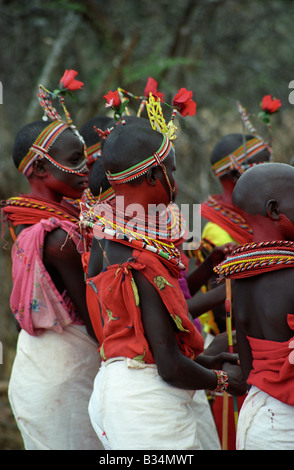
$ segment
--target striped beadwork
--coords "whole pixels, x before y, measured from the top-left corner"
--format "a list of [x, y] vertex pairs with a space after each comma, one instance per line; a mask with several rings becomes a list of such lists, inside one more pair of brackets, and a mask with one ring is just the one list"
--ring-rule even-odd
[[[263, 141], [256, 137], [246, 142], [245, 149], [243, 144], [237, 149], [211, 166], [216, 176], [220, 177], [227, 173], [235, 168], [242, 168], [242, 164], [262, 151], [269, 148]], [[248, 162], [247, 164], [248, 168], [250, 165]]]
[[148, 172], [149, 167], [153, 166], [160, 165], [168, 155], [172, 145], [171, 141], [163, 134], [163, 140], [161, 145], [159, 149], [153, 155], [142, 161], [123, 171], [118, 173], [112, 174], [108, 171], [107, 173], [107, 177], [110, 183], [114, 182], [118, 184], [126, 183], [135, 179]]
[[289, 267], [294, 267], [294, 242], [286, 241], [267, 241], [269, 242], [254, 243], [242, 245], [236, 248], [232, 254], [224, 261], [215, 268], [215, 272], [216, 272], [223, 277], [236, 278], [247, 277], [257, 275], [264, 272]]

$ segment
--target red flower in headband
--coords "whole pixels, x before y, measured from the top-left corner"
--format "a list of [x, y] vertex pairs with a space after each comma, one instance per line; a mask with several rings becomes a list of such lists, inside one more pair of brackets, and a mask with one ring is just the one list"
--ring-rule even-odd
[[193, 93], [184, 88], [181, 88], [175, 96], [173, 100], [173, 105], [180, 113], [184, 118], [187, 115], [191, 116], [195, 115], [196, 111], [196, 102], [192, 100]]
[[158, 98], [162, 101], [163, 101], [164, 95], [163, 93], [157, 91], [158, 82], [151, 77], [149, 77], [144, 91], [144, 96], [148, 98], [150, 93], [157, 98]]
[[109, 90], [108, 94], [103, 96], [103, 97], [106, 101], [105, 107], [113, 107], [119, 109], [121, 105], [121, 100], [119, 96], [118, 90], [117, 90], [113, 92]]
[[280, 100], [272, 97], [271, 95], [265, 95], [262, 100], [261, 105], [262, 110], [267, 113], [272, 114], [278, 111], [282, 104]]
[[76, 90], [81, 89], [84, 84], [84, 83], [78, 80], [75, 80], [75, 78], [78, 73], [77, 71], [70, 69], [72, 70], [65, 70], [64, 74], [60, 80], [59, 85], [60, 83], [61, 88], [68, 89], [66, 90], [72, 91]]

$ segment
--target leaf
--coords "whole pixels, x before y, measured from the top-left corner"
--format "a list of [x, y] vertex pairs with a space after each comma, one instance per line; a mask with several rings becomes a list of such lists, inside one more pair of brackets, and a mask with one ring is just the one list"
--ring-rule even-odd
[[163, 276], [159, 275], [155, 277], [154, 277], [153, 281], [156, 286], [157, 286], [160, 291], [164, 290], [166, 285], [170, 286], [171, 287], [175, 287], [169, 283]]
[[105, 355], [103, 344], [102, 343], [100, 350], [100, 355], [103, 360], [107, 360], [106, 356]]
[[145, 361], [143, 360], [145, 356], [146, 352], [145, 354], [145, 346], [144, 349], [144, 353], [140, 355], [135, 356], [133, 359], [134, 360], [139, 361], [137, 362], [145, 363]]
[[140, 300], [137, 287], [135, 281], [133, 277], [130, 277], [131, 283], [132, 288], [133, 290], [135, 301], [136, 306], [139, 307], [140, 305]]
[[106, 309], [106, 311], [108, 315], [109, 319], [108, 317], [108, 322], [107, 322], [108, 324], [111, 320], [115, 321], [113, 320], [117, 320], [121, 317], [114, 317], [111, 311], [112, 310]]
[[189, 330], [188, 330], [183, 327], [181, 318], [177, 315], [176, 314], [173, 318], [173, 319], [175, 322], [177, 327], [180, 331], [189, 332]]

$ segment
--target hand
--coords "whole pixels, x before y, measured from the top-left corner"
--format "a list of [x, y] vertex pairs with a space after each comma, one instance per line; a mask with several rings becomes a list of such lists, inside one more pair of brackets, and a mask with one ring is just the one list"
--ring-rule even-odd
[[220, 263], [236, 248], [237, 244], [232, 242], [223, 245], [214, 247], [207, 257], [212, 265], [214, 267], [218, 265]]
[[223, 370], [227, 373], [228, 377], [228, 381], [229, 383], [227, 391], [229, 393], [232, 395], [237, 396], [243, 395], [247, 392], [246, 382], [244, 379], [240, 365], [236, 365], [228, 362], [223, 364], [222, 369]]
[[[203, 351], [203, 354], [206, 355], [210, 356], [212, 355], [216, 355], [222, 352], [227, 352], [229, 351], [228, 338], [228, 334], [225, 332], [223, 332], [214, 337], [214, 338], [207, 348]], [[235, 330], [233, 332], [232, 330], [233, 347], [235, 353], [236, 351], [237, 342], [236, 339], [236, 334]]]
[[230, 363], [232, 364], [239, 365], [239, 357], [237, 354], [233, 354], [226, 352], [222, 352], [218, 354], [206, 356], [206, 355], [202, 353], [203, 354], [198, 355], [196, 362], [203, 366], [204, 367], [210, 369], [224, 369], [222, 365]]

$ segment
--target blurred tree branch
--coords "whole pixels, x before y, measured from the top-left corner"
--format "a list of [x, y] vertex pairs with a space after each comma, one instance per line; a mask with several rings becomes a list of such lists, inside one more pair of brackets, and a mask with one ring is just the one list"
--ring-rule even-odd
[[25, 116], [25, 122], [29, 122], [39, 118], [40, 108], [36, 95], [39, 84], [44, 84], [44, 87], [49, 82], [59, 64], [62, 59], [66, 45], [70, 42], [79, 22], [79, 16], [72, 12], [68, 12], [65, 18], [64, 27], [60, 31], [59, 35], [54, 42], [51, 50], [39, 76], [36, 84], [33, 88], [33, 94]]

